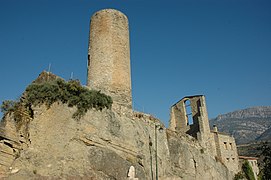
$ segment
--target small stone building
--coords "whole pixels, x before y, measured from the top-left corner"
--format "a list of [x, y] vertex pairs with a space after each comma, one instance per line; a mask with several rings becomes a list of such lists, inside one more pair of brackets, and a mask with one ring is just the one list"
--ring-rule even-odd
[[230, 171], [236, 172], [238, 169], [238, 162], [239, 164], [237, 149], [234, 137], [231, 136], [225, 133], [219, 132], [218, 133], [217, 127], [214, 127], [211, 133], [213, 135], [215, 144], [216, 153], [216, 157], [229, 168]]

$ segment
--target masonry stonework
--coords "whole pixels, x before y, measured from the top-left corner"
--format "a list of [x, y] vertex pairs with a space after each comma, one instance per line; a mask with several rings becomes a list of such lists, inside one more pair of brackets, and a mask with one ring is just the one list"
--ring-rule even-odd
[[239, 160], [238, 156], [237, 149], [234, 137], [231, 136], [225, 133], [223, 133], [216, 131], [211, 131], [212, 135], [213, 134], [216, 147], [216, 156], [221, 162], [227, 166], [230, 171], [237, 173], [239, 169], [238, 168]]
[[88, 60], [88, 77], [87, 84], [91, 89], [100, 90], [104, 93], [110, 95], [115, 103], [128, 107], [132, 107], [131, 86], [130, 59], [129, 31], [128, 20], [126, 16], [122, 13], [116, 10], [112, 9], [105, 9], [95, 13], [91, 18], [90, 29], [89, 41]]
[[193, 96], [189, 96], [185, 97], [172, 106], [171, 109], [170, 124], [169, 129], [177, 133], [184, 135], [186, 134], [195, 138], [201, 145], [205, 149], [215, 158], [225, 165], [231, 172], [236, 173], [239, 171], [238, 166], [238, 157], [235, 139], [227, 134], [221, 133], [217, 131], [217, 127], [214, 127], [214, 131], [210, 131], [208, 116], [207, 108], [205, 98], [203, 95], [197, 95]]

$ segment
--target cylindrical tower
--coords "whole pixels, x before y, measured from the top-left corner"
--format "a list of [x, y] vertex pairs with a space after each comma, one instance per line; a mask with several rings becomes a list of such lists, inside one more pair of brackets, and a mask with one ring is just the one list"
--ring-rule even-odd
[[130, 58], [129, 32], [128, 21], [127, 17], [122, 13], [116, 10], [112, 9], [105, 9], [95, 13], [91, 18], [90, 29], [89, 43], [88, 56], [88, 77], [87, 84], [89, 88], [93, 89], [98, 90], [111, 96], [114, 102], [128, 107], [132, 107], [131, 86]]

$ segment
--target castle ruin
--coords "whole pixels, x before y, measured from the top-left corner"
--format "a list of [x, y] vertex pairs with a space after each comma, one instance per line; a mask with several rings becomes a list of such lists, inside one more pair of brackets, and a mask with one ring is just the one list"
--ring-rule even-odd
[[74, 178], [103, 179], [133, 179], [148, 180], [159, 179], [163, 180], [218, 179], [227, 180], [232, 178], [239, 171], [237, 150], [234, 138], [226, 134], [218, 132], [217, 127], [210, 130], [206, 103], [204, 95], [186, 96], [171, 107], [169, 128], [167, 130], [161, 121], [148, 114], [131, 110], [132, 108], [129, 35], [128, 20], [123, 13], [112, 9], [107, 9], [96, 12], [91, 18], [88, 57], [88, 75], [87, 84], [88, 88], [98, 90], [111, 96], [115, 105], [124, 108], [106, 109], [99, 111], [91, 109], [78, 121], [72, 120], [72, 114], [77, 110], [64, 104], [54, 103], [51, 108], [41, 107], [32, 107], [33, 117], [28, 117], [27, 132], [25, 136], [16, 131], [15, 122], [13, 115], [5, 116], [0, 128], [5, 130], [0, 132], [0, 177], [2, 172], [7, 179], [18, 178], [24, 179], [39, 178]]
[[214, 157], [218, 159], [228, 167], [231, 171], [236, 172], [238, 168], [239, 161], [235, 139], [227, 134], [219, 132], [216, 126], [211, 131], [210, 129], [208, 116], [206, 103], [204, 95], [196, 95], [194, 96], [189, 96], [185, 97], [179, 101], [171, 107], [170, 122], [169, 129], [176, 132], [189, 135], [193, 137], [200, 143], [202, 147], [206, 148]]
[[[96, 12], [91, 18], [88, 60], [88, 86], [91, 88], [100, 90], [111, 95], [115, 103], [122, 106], [131, 107], [132, 103], [131, 90], [130, 57], [129, 34], [128, 19], [124, 14], [116, 10], [110, 9], [107, 9]], [[193, 137], [211, 154], [227, 166], [231, 171], [236, 172], [238, 171], [238, 157], [237, 150], [234, 138], [222, 133], [218, 133], [217, 129], [210, 131], [209, 122], [205, 98], [203, 95], [197, 95], [195, 96], [189, 96], [185, 97], [171, 107], [170, 122], [170, 130], [180, 134], [187, 134]], [[191, 122], [188, 121], [190, 117]]]

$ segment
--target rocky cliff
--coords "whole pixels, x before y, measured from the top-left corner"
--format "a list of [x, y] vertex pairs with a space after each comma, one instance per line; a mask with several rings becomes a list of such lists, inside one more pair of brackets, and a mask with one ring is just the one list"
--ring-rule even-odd
[[0, 178], [12, 179], [92, 179], [96, 180], [113, 179], [120, 180], [129, 179], [152, 180], [158, 178], [162, 180], [187, 179], [232, 179], [234, 172], [230, 171], [212, 152], [209, 147], [203, 147], [197, 139], [185, 133], [172, 131], [168, 129], [156, 118], [148, 114], [136, 112], [129, 108], [115, 103], [108, 105], [110, 98], [98, 92], [89, 90], [83, 87], [75, 81], [66, 82], [60, 78], [44, 71], [32, 84], [27, 87], [19, 102], [12, 103], [5, 106], [6, 111], [3, 120], [0, 124]]
[[240, 110], [229, 113], [222, 115], [220, 115], [214, 119], [210, 120], [210, 125], [216, 124], [218, 127], [220, 131], [225, 132], [231, 134], [235, 137], [237, 144], [243, 144], [259, 140], [271, 140], [271, 106], [261, 106], [259, 107], [254, 107], [242, 110]]
[[[138, 113], [120, 106], [113, 106], [112, 110], [108, 109], [98, 110], [90, 110], [79, 120], [75, 120], [72, 116], [76, 109], [61, 103], [54, 103], [49, 109], [45, 106], [33, 107], [33, 119], [27, 124], [28, 132], [28, 140], [23, 143], [18, 141], [21, 145], [19, 153], [6, 171], [6, 179], [44, 179], [55, 178], [78, 179], [128, 179], [127, 175], [130, 167], [134, 165], [136, 173], [135, 177], [143, 180], [153, 179], [157, 176], [162, 179], [232, 179], [232, 174], [225, 166], [213, 157], [203, 148], [199, 144], [195, 139], [187, 135], [179, 135], [166, 129], [160, 121], [147, 114]], [[12, 124], [17, 124], [10, 118], [5, 120]], [[2, 124], [2, 129], [7, 127]]]

